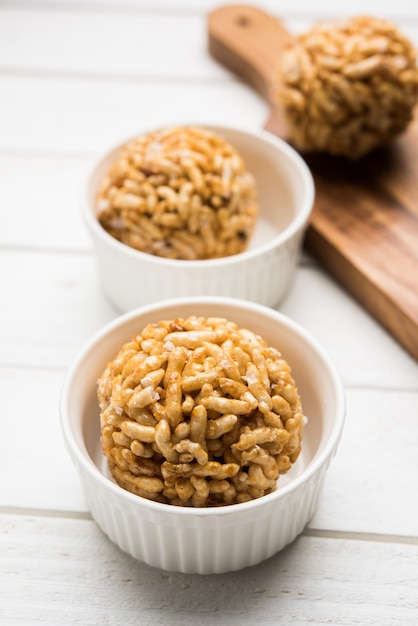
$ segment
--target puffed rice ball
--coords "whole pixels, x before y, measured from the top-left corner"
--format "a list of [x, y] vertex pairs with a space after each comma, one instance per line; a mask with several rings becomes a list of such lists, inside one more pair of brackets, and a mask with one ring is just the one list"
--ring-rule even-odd
[[172, 259], [197, 260], [229, 256], [245, 251], [253, 234], [258, 214], [256, 183], [236, 149], [221, 136], [203, 128], [185, 126], [164, 129], [137, 137], [122, 147], [119, 155], [102, 181], [97, 198], [97, 216], [100, 223], [108, 233], [128, 246], [149, 254]]
[[137, 495], [165, 504], [194, 507], [213, 507], [245, 502], [273, 492], [280, 474], [287, 473], [300, 455], [304, 425], [301, 402], [289, 365], [276, 348], [270, 346], [258, 335], [223, 318], [205, 318], [192, 316], [186, 319], [178, 318], [148, 325], [121, 348], [113, 360], [109, 362], [98, 382], [102, 447], [112, 475], [119, 486]]
[[342, 21], [318, 23], [308, 32], [297, 37], [284, 53], [278, 68], [277, 101], [284, 109], [290, 140], [301, 152], [317, 151], [357, 159], [379, 146], [388, 142], [406, 129], [413, 116], [413, 110], [417, 102], [418, 84], [417, 53], [412, 44], [389, 21], [367, 16], [358, 16]]

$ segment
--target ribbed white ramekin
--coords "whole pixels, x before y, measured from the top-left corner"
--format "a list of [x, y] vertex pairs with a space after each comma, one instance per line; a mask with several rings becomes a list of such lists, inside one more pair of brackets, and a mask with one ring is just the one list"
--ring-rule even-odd
[[[296, 324], [281, 314], [264, 306], [231, 298], [199, 297], [172, 300], [150, 305], [121, 316], [102, 330], [88, 343], [69, 370], [62, 392], [60, 410], [62, 428], [67, 448], [76, 466], [93, 518], [113, 542], [132, 556], [152, 566], [174, 571], [207, 574], [231, 571], [253, 565], [273, 555], [293, 540], [304, 528], [314, 513], [325, 474], [337, 447], [343, 427], [345, 406], [343, 386], [335, 367], [318, 343]], [[288, 474], [280, 477], [275, 492], [251, 502], [215, 508], [195, 509], [156, 503], [128, 492], [119, 487], [110, 476], [101, 450], [99, 412], [96, 396], [97, 380], [108, 361], [116, 355], [122, 345], [149, 323], [189, 315], [224, 317], [260, 334], [271, 345], [279, 349], [290, 365], [301, 396], [304, 412], [308, 420], [305, 430], [301, 455]]]
[[[311, 173], [302, 158], [285, 142], [263, 130], [249, 130], [204, 124], [194, 124], [211, 130], [221, 135], [235, 147], [242, 156], [250, 172], [255, 176], [260, 202], [260, 211], [254, 236], [247, 251], [233, 256], [217, 259], [196, 261], [167, 259], [140, 252], [120, 242], [108, 234], [100, 225], [95, 215], [95, 199], [100, 181], [110, 165], [116, 158], [120, 148], [128, 139], [109, 151], [96, 162], [89, 175], [82, 203], [83, 215], [95, 249], [101, 284], [110, 301], [121, 311], [126, 311], [164, 299], [202, 295], [240, 298], [270, 306], [277, 306], [285, 295], [292, 280], [303, 235], [306, 229], [314, 201], [314, 186]], [[141, 134], [155, 130], [142, 128]]]

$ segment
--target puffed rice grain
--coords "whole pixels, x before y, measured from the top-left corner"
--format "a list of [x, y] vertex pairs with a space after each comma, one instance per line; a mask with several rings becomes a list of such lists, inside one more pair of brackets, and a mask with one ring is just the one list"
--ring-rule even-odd
[[123, 346], [113, 360], [109, 362], [98, 382], [98, 398], [101, 414], [101, 443], [112, 475], [120, 486], [137, 495], [167, 504], [194, 507], [222, 506], [248, 501], [274, 491], [280, 474], [287, 472], [297, 460], [301, 450], [304, 421], [300, 398], [288, 364], [277, 349], [269, 346], [260, 336], [223, 318], [205, 318], [192, 316], [150, 324]]
[[247, 170], [243, 160], [234, 147], [221, 136], [203, 128], [182, 126], [164, 129], [137, 137], [122, 147], [119, 155], [101, 182], [97, 197], [96, 212], [99, 222], [108, 233], [126, 245], [146, 253], [171, 259], [198, 260], [229, 256], [245, 251], [253, 234], [258, 214], [258, 203], [255, 179]]

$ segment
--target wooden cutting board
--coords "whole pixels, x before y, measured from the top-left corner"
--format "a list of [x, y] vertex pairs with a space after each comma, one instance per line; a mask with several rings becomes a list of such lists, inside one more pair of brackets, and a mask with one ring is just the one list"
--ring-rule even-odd
[[[313, 174], [316, 187], [316, 199], [305, 241], [305, 247], [400, 343], [412, 355], [418, 360], [418, 119], [391, 146], [377, 150], [357, 162], [325, 155], [303, 155]], [[264, 128], [286, 140], [286, 126], [281, 112], [274, 103], [274, 71], [284, 47], [292, 37], [277, 19], [254, 7], [243, 5], [225, 5], [208, 14], [208, 39], [209, 51], [214, 58], [252, 85], [268, 102], [271, 112]]]

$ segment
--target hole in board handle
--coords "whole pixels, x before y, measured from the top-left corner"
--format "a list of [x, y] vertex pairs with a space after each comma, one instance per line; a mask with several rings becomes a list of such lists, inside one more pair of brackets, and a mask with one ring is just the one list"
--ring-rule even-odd
[[236, 17], [236, 24], [241, 27], [248, 27], [250, 23], [250, 18], [247, 16], [243, 14]]

